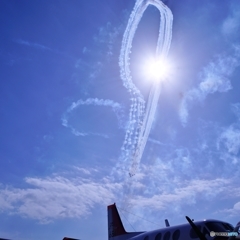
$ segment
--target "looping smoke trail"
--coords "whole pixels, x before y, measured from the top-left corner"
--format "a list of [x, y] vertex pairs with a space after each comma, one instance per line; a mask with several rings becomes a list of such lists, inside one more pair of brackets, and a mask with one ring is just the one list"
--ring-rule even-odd
[[[160, 95], [161, 87], [159, 83], [154, 84], [151, 89], [147, 103], [145, 108], [145, 101], [139, 89], [134, 84], [132, 80], [129, 61], [133, 39], [139, 23], [145, 11], [150, 4], [154, 6], [160, 11], [160, 24], [158, 40], [156, 48], [156, 58], [166, 58], [170, 47], [172, 35], [172, 25], [173, 17], [170, 9], [159, 0], [137, 0], [130, 17], [123, 37], [119, 60], [120, 73], [123, 84], [131, 95], [131, 104], [129, 114], [129, 121], [122, 149], [121, 163], [119, 164], [122, 171], [129, 173], [130, 177], [135, 175], [143, 153], [152, 125], [156, 111], [158, 100]], [[127, 166], [130, 166], [130, 170], [125, 171]]]
[[122, 105], [117, 102], [112, 101], [114, 100], [107, 99], [89, 98], [85, 100], [80, 99], [76, 102], [73, 102], [66, 112], [62, 117], [62, 125], [66, 127], [71, 129], [72, 133], [77, 136], [84, 136], [93, 135], [98, 136], [107, 137], [106, 135], [98, 133], [88, 132], [89, 133], [84, 132], [80, 132], [70, 125], [68, 119], [69, 114], [80, 106], [86, 105], [99, 106], [111, 107], [113, 111], [117, 117], [119, 125], [119, 127], [122, 127], [123, 110], [123, 109]]

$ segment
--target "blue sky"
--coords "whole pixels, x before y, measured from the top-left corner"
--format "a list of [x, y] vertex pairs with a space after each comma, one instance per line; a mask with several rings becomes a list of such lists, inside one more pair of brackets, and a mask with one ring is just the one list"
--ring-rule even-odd
[[[132, 142], [137, 128], [133, 123], [135, 111], [144, 116], [145, 112], [135, 108], [147, 105], [153, 83], [142, 74], [143, 61], [156, 52], [160, 13], [154, 6], [149, 6], [141, 19], [133, 39], [131, 53], [129, 58], [132, 81], [141, 94], [144, 104], [136, 103], [121, 77], [120, 55], [123, 37], [131, 13], [135, 4], [135, 0], [41, 1], [27, 1], [1, 0], [0, 5], [0, 69], [0, 124], [0, 236], [15, 239], [61, 239], [65, 236], [87, 239], [107, 239], [107, 219], [106, 206], [115, 202], [119, 205], [127, 231], [149, 230], [164, 226], [164, 219], [168, 217], [170, 224], [184, 223], [186, 214], [195, 219], [213, 218], [228, 221], [234, 225], [239, 221], [240, 205], [239, 177], [240, 149], [240, 97], [239, 93], [240, 57], [240, 4], [238, 0], [224, 1], [215, 0], [209, 1], [175, 0], [163, 1], [173, 13], [172, 39], [168, 55], [172, 68], [166, 80], [160, 83], [161, 89], [154, 116], [150, 116], [150, 133], [145, 137], [146, 143], [133, 177], [128, 177], [133, 161], [130, 156], [137, 148]], [[139, 219], [135, 215], [143, 217], [150, 222]]]

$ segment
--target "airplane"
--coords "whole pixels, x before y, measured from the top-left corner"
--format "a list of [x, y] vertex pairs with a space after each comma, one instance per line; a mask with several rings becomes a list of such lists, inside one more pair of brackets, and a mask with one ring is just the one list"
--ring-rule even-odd
[[115, 203], [107, 207], [108, 215], [108, 240], [199, 240], [227, 240], [240, 239], [240, 231], [239, 229], [240, 225], [240, 221], [235, 228], [230, 224], [226, 222], [212, 219], [200, 221], [192, 221], [187, 215], [186, 218], [188, 223], [183, 224], [174, 226], [170, 226], [170, 225], [167, 219], [165, 221], [166, 227], [150, 231], [130, 232], [126, 232], [122, 222]]
[[[235, 228], [229, 223], [222, 221], [212, 219], [199, 221], [195, 221], [186, 216], [187, 223], [175, 226], [171, 226], [166, 218], [165, 223], [166, 227], [154, 230], [149, 231], [131, 232], [126, 232], [121, 219], [115, 203], [114, 204], [107, 206], [108, 218], [108, 240], [211, 240], [229, 240], [240, 239], [240, 223], [239, 221]], [[73, 238], [64, 237], [63, 240], [81, 240]], [[0, 240], [9, 240], [11, 239], [0, 238]]]

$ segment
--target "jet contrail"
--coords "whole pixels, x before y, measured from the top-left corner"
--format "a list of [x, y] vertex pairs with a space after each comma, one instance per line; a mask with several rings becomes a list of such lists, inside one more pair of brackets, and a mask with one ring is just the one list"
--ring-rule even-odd
[[133, 83], [130, 68], [130, 63], [129, 63], [132, 44], [133, 39], [139, 23], [145, 11], [150, 4], [154, 6], [160, 11], [160, 23], [158, 39], [156, 49], [156, 59], [162, 59], [166, 58], [170, 47], [172, 35], [172, 26], [173, 16], [170, 9], [159, 0], [137, 0], [131, 14], [125, 31], [123, 37], [119, 60], [120, 72], [123, 84], [131, 95], [131, 104], [129, 114], [129, 121], [122, 148], [121, 163], [120, 164], [122, 169], [130, 165], [130, 169], [128, 171], [130, 176], [133, 176], [136, 172], [142, 156], [152, 125], [156, 111], [161, 89], [160, 83], [154, 83], [151, 88], [147, 103], [145, 101], [141, 92]]

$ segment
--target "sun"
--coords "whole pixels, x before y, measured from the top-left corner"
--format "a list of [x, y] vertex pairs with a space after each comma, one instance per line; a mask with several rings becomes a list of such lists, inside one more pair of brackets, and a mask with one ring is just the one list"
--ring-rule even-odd
[[169, 61], [166, 60], [168, 59], [158, 58], [160, 59], [155, 59], [151, 58], [153, 59], [149, 59], [145, 62], [144, 67], [145, 76], [150, 79], [154, 81], [161, 81], [167, 78], [169, 75], [171, 71], [171, 67]]

